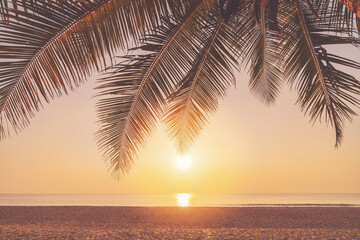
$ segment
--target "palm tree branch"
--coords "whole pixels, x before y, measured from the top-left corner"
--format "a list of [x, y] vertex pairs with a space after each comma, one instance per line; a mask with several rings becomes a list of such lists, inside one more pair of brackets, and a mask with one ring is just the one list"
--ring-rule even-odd
[[321, 45], [338, 44], [349, 44], [357, 45], [360, 41], [354, 38], [341, 36], [347, 33], [347, 29], [336, 26], [331, 26], [331, 19], [325, 16], [322, 20], [318, 20], [310, 13], [303, 10], [299, 2], [292, 7], [287, 5], [284, 13], [291, 12], [296, 8], [297, 14], [286, 20], [282, 26], [283, 44], [282, 51], [280, 57], [285, 59], [284, 64], [285, 73], [292, 84], [297, 79], [297, 88], [299, 92], [299, 97], [298, 101], [301, 105], [302, 109], [311, 116], [312, 121], [321, 120], [324, 113], [326, 122], [330, 122], [335, 129], [336, 135], [336, 147], [341, 143], [343, 126], [345, 119], [350, 119], [355, 113], [349, 106], [359, 107], [359, 101], [354, 97], [360, 93], [360, 83], [352, 76], [336, 69], [333, 64], [359, 69], [360, 65], [357, 62], [328, 53]]
[[273, 103], [278, 95], [282, 80], [281, 81], [282, 75], [281, 62], [278, 56], [280, 49], [278, 33], [275, 29], [273, 21], [275, 21], [271, 13], [267, 14], [274, 6], [270, 6], [268, 10], [264, 2], [261, 2], [258, 7], [259, 15], [259, 19], [257, 25], [253, 19], [249, 20], [251, 23], [248, 27], [247, 33], [245, 34], [246, 42], [247, 43], [245, 57], [246, 65], [250, 65], [250, 79], [249, 84], [251, 91], [267, 104]]
[[344, 4], [347, 9], [355, 13], [357, 17], [359, 17], [360, 19], [360, 1], [356, 0], [337, 0], [341, 3]]
[[130, 110], [130, 116], [132, 113], [131, 109], [132, 110], [138, 99], [144, 86], [148, 81], [149, 77], [155, 68], [159, 61], [158, 61], [163, 55], [164, 54], [175, 39], [177, 35], [181, 32], [183, 28], [186, 24], [201, 6], [206, 0], [201, 0], [193, 10], [189, 12], [188, 16], [185, 16], [179, 25], [178, 24], [176, 28], [173, 33], [173, 34], [169, 39], [169, 40], [160, 50], [157, 54], [154, 60], [146, 72], [143, 79], [142, 78], [141, 83], [139, 89], [139, 90], [135, 96], [135, 97]]
[[26, 80], [24, 77], [29, 69], [33, 67], [34, 62], [49, 48], [55, 43], [59, 41], [59, 39], [70, 32], [72, 32], [74, 28], [78, 25], [81, 20], [82, 22], [84, 18], [87, 18], [95, 15], [98, 9], [103, 8], [105, 4], [109, 4], [109, 0], [105, 3], [97, 6], [90, 12], [86, 15], [80, 17], [68, 25], [64, 26], [65, 27], [58, 32], [56, 32], [55, 36], [50, 39], [39, 49], [26, 65], [24, 69], [20, 75], [20, 80], [15, 83], [12, 87], [12, 90], [9, 92], [8, 97], [5, 102], [5, 103], [0, 106], [0, 113], [2, 112], [5, 107], [6, 109], [7, 104], [8, 104], [12, 94], [17, 87], [22, 83], [22, 81]]
[[[181, 86], [169, 97], [170, 105], [165, 114], [164, 121], [167, 125], [167, 131], [171, 136], [171, 132], [177, 127], [182, 127], [182, 134], [176, 134], [172, 136], [177, 138], [177, 148], [180, 153], [184, 153], [189, 147], [188, 141], [185, 139], [188, 138], [192, 143], [192, 137], [190, 136], [196, 137], [197, 134], [187, 134], [187, 130], [183, 128], [191, 128], [187, 123], [188, 115], [191, 115], [191, 110], [189, 109], [193, 98], [194, 92], [201, 74], [211, 51], [222, 27], [226, 20], [222, 16], [218, 21], [209, 38], [205, 46], [203, 47], [202, 52], [198, 57], [192, 68], [182, 81]], [[191, 125], [195, 125], [200, 128], [201, 124], [196, 122], [198, 121], [193, 118], [191, 119], [195, 122]], [[174, 115], [176, 115], [179, 119], [174, 123]], [[191, 82], [190, 86], [185, 86], [190, 80]], [[181, 113], [177, 110], [180, 106], [181, 104]], [[181, 101], [177, 100], [177, 98], [181, 98]], [[184, 88], [186, 88], [186, 92], [184, 92]]]
[[320, 82], [321, 88], [324, 95], [326, 106], [330, 116], [332, 117], [333, 122], [336, 133], [336, 142], [335, 146], [337, 147], [340, 143], [342, 138], [342, 128], [338, 118], [338, 114], [336, 112], [332, 103], [326, 83], [322, 68], [321, 68], [319, 60], [316, 53], [315, 54], [315, 49], [310, 36], [304, 16], [304, 13], [300, 4], [299, 0], [298, 0], [296, 1], [295, 2], [296, 8], [298, 12], [298, 16], [300, 21], [301, 28], [304, 34], [304, 36], [308, 45], [308, 49], [309, 49], [311, 54], [312, 60], [316, 68], [317, 72], [317, 77]]
[[[156, 55], [154, 59], [141, 80], [139, 88], [133, 100], [129, 111], [129, 115], [126, 119], [125, 121], [124, 130], [122, 130], [126, 133], [129, 127], [129, 125], [133, 117], [133, 115], [134, 109], [144, 88], [145, 84], [149, 81], [149, 78], [157, 65], [159, 62], [159, 60], [167, 50], [172, 43], [176, 38], [176, 37], [182, 30], [182, 29], [191, 18], [201, 6], [205, 1], [206, 0], [201, 0], [197, 5], [197, 6], [190, 11], [189, 11], [188, 15], [184, 17], [180, 24], [176, 26], [174, 30], [172, 35], [166, 43], [160, 50]], [[123, 134], [118, 144], [122, 146], [125, 140], [127, 134]]]
[[298, 12], [298, 16], [300, 21], [301, 28], [304, 34], [304, 36], [308, 45], [312, 59], [316, 68], [321, 85], [322, 90], [325, 96], [327, 106], [330, 107], [331, 105], [331, 101], [329, 95], [328, 90], [326, 87], [325, 79], [317, 56], [315, 52], [315, 49], [311, 39], [309, 31], [304, 17], [304, 13], [300, 4], [299, 0], [295, 1], [296, 8]]
[[266, 7], [262, 2], [260, 5], [260, 24], [259, 22], [261, 33], [261, 38], [260, 43], [261, 41], [261, 47], [262, 53], [260, 57], [261, 66], [258, 70], [255, 76], [250, 80], [250, 84], [252, 89], [255, 89], [257, 84], [255, 83], [257, 82], [256, 79], [258, 79], [264, 74], [265, 64], [266, 64], [265, 57], [265, 52], [267, 48], [266, 43], [267, 37], [265, 20], [266, 18], [265, 11]]
[[[63, 90], [67, 94], [67, 88], [73, 89], [73, 83], [77, 86], [84, 81], [94, 68], [99, 69], [99, 66], [105, 66], [107, 61], [118, 47], [126, 47], [128, 40], [139, 36], [149, 27], [158, 21], [160, 13], [172, 11], [176, 12], [182, 1], [163, 0], [154, 2], [144, 2], [140, 0], [96, 0], [80, 3], [74, 0], [54, 2], [40, 1], [26, 1], [14, 0], [13, 7], [6, 8], [6, 12], [2, 14], [9, 20], [1, 22], [0, 29], [0, 57], [1, 61], [0, 68], [0, 81], [4, 83], [0, 87], [0, 125], [10, 122], [16, 133], [29, 123], [29, 117], [33, 117], [33, 110], [39, 110], [41, 103], [40, 92], [42, 97], [47, 101], [56, 95], [60, 96]], [[3, 126], [0, 130], [0, 139], [5, 137]]]
[[209, 42], [207, 46], [205, 47], [203, 55], [200, 58], [200, 62], [198, 67], [194, 76], [194, 78], [190, 87], [187, 99], [185, 106], [185, 110], [187, 108], [195, 87], [200, 74], [203, 67], [207, 59], [209, 53], [214, 43], [222, 25], [224, 23], [225, 19], [221, 19], [217, 25]]
[[97, 135], [99, 148], [104, 152], [105, 158], [109, 164], [113, 174], [117, 178], [123, 173], [127, 173], [137, 153], [144, 145], [161, 116], [162, 117], [166, 99], [191, 67], [195, 57], [200, 53], [205, 36], [206, 28], [201, 27], [207, 22], [209, 13], [219, 9], [214, 7], [214, 0], [204, 0], [199, 2], [193, 2], [192, 6], [182, 15], [176, 17], [163, 18], [162, 24], [146, 33], [139, 47], [131, 49], [132, 53], [123, 57], [128, 60], [111, 67], [105, 77], [100, 79], [101, 85], [96, 88], [102, 90], [98, 95], [103, 97], [98, 104], [98, 115], [101, 127]]

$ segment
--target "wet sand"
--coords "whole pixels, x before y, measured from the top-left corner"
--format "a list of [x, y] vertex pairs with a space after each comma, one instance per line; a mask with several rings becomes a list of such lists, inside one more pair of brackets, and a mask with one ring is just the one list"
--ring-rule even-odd
[[243, 207], [238, 208], [198, 207], [181, 208], [177, 207], [10, 207], [0, 206], [0, 239], [360, 239], [360, 208], [340, 207]]

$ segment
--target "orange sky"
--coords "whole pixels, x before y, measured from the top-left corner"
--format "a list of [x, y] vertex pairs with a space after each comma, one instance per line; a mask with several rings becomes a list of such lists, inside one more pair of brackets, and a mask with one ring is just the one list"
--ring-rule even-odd
[[249, 92], [246, 76], [239, 74], [237, 88], [230, 90], [227, 98], [221, 102], [219, 111], [212, 117], [210, 123], [189, 153], [192, 163], [190, 168], [184, 170], [178, 169], [175, 162], [177, 157], [175, 149], [160, 126], [137, 159], [129, 175], [117, 182], [112, 179], [97, 149], [93, 135], [97, 129], [95, 107], [96, 99], [92, 98], [95, 84], [93, 78], [75, 93], [54, 101], [37, 114], [30, 126], [19, 135], [0, 143], [0, 193], [175, 193], [180, 192], [203, 193], [273, 193], [360, 192], [360, 117], [355, 118], [353, 122], [346, 124], [343, 143], [339, 149], [334, 149], [335, 139], [333, 129], [325, 124], [312, 125], [295, 104], [297, 96], [285, 85], [276, 105], [267, 107]]

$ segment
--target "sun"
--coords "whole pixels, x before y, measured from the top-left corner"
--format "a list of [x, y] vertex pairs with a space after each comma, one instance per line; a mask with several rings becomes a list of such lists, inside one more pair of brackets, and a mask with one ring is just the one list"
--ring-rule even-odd
[[190, 158], [187, 156], [178, 156], [177, 159], [176, 164], [178, 168], [183, 169], [187, 169], [191, 164]]

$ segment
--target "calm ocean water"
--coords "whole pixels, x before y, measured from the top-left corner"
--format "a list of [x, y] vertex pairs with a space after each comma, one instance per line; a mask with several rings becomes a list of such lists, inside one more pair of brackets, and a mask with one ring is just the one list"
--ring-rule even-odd
[[272, 207], [281, 206], [287, 207], [298, 206], [343, 206], [360, 207], [360, 193], [354, 194], [239, 194], [217, 195], [206, 195], [186, 193], [178, 193], [176, 194], [150, 195], [134, 194], [0, 194], [0, 206], [214, 206], [231, 207], [254, 206], [268, 206]]

